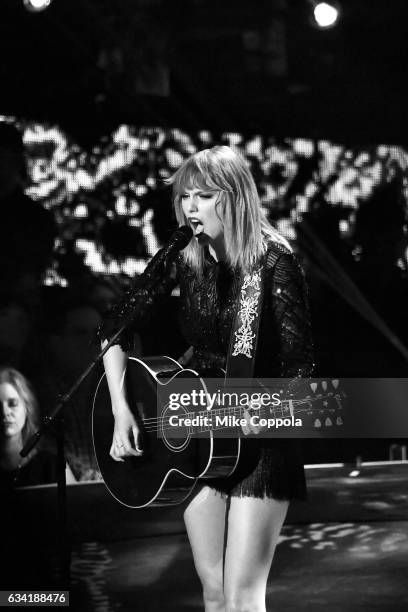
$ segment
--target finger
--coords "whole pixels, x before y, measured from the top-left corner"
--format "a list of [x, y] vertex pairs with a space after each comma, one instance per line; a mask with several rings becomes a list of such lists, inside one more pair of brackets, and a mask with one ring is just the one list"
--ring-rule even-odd
[[260, 426], [250, 420], [249, 422], [249, 426], [252, 434], [258, 434], [260, 430]]
[[113, 446], [114, 451], [116, 456], [118, 456], [118, 457], [122, 456], [125, 450], [125, 445], [123, 441], [122, 443], [122, 438], [119, 438], [119, 437], [115, 439]]
[[121, 436], [117, 435], [114, 439], [112, 446], [114, 457], [117, 460], [124, 461], [123, 457], [127, 456], [126, 447], [126, 440], [125, 436], [121, 435]]
[[137, 427], [132, 427], [132, 430], [136, 452], [140, 454], [143, 453], [143, 449], [141, 443], [141, 437], [140, 432]]
[[262, 427], [259, 423], [258, 421], [258, 424], [254, 425], [254, 433], [259, 434], [262, 429]]
[[244, 413], [244, 418], [246, 422], [241, 425], [242, 430], [244, 434], [244, 435], [248, 435], [250, 433], [250, 429], [248, 424], [249, 420], [248, 418], [248, 414], [245, 410]]
[[126, 441], [124, 441], [123, 448], [120, 450], [123, 452], [124, 456], [128, 456], [130, 455], [137, 456], [141, 453], [134, 449], [129, 440]]
[[258, 413], [258, 407], [253, 407], [250, 403], [250, 410], [246, 411], [246, 416], [248, 425], [249, 433], [256, 434], [258, 434], [260, 430], [260, 426], [255, 424], [252, 420], [252, 417], [257, 415]]
[[118, 456], [117, 455], [117, 451], [116, 447], [114, 443], [112, 443], [109, 454], [113, 460], [118, 461], [116, 462], [124, 461], [123, 459]]

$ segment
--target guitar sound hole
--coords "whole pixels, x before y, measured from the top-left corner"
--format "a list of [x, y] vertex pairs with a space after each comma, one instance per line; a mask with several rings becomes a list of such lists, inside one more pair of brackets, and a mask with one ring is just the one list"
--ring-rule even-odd
[[160, 434], [165, 445], [170, 449], [175, 452], [184, 450], [188, 444], [190, 439], [190, 433], [189, 428], [183, 425], [182, 420], [178, 418], [188, 414], [181, 408], [181, 412], [172, 410], [167, 406], [163, 411], [161, 421], [161, 429]]

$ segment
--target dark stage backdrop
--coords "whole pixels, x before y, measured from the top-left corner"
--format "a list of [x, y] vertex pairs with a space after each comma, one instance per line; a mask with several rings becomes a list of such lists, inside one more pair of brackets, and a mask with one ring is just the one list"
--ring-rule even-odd
[[[328, 231], [357, 262], [361, 248], [355, 230], [356, 213], [362, 205], [368, 206], [376, 188], [398, 181], [399, 197], [405, 202], [408, 189], [406, 174], [408, 163], [408, 150], [399, 146], [380, 145], [354, 146], [322, 140], [316, 141], [300, 138], [276, 139], [272, 136], [234, 133], [213, 134], [205, 130], [190, 134], [180, 129], [121, 125], [88, 150], [83, 149], [56, 125], [16, 121], [24, 136], [30, 181], [26, 191], [30, 197], [53, 211], [59, 228], [53, 263], [46, 276], [45, 283], [66, 285], [68, 280], [86, 269], [99, 273], [132, 275], [142, 272], [147, 262], [166, 239], [175, 223], [172, 212], [170, 191], [163, 183], [186, 157], [198, 150], [222, 143], [236, 146], [248, 160], [269, 218], [287, 239], [296, 240], [299, 225], [306, 217], [327, 243]], [[384, 194], [381, 213], [376, 205], [376, 213], [386, 215], [395, 203], [386, 201], [396, 196], [394, 188], [393, 194]]]

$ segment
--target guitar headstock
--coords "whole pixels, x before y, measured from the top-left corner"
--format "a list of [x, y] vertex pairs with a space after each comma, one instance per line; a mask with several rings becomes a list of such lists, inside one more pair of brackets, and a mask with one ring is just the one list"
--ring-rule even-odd
[[287, 399], [283, 400], [279, 408], [270, 409], [270, 415], [288, 417], [294, 416], [302, 419], [302, 427], [308, 430], [313, 429], [320, 429], [343, 426], [343, 402], [345, 395], [342, 391], [339, 379], [315, 379], [311, 382], [304, 379], [292, 390]]
[[345, 395], [341, 388], [340, 379], [323, 379], [309, 383], [311, 394], [304, 400], [306, 404], [305, 415], [310, 426], [316, 429], [334, 427], [340, 427], [344, 424], [343, 419], [343, 402]]

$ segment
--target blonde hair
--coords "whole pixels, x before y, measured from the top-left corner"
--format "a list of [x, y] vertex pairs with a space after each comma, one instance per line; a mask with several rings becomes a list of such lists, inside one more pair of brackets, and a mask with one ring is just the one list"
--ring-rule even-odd
[[[258, 194], [254, 180], [245, 160], [239, 153], [227, 146], [215, 146], [210, 149], [205, 149], [190, 156], [166, 182], [173, 185], [173, 199], [175, 212], [179, 227], [189, 223], [182, 209], [181, 197], [185, 190], [195, 188], [221, 192], [216, 204], [216, 211], [223, 225], [227, 263], [245, 274], [255, 265], [265, 251], [267, 242], [272, 241], [282, 244], [290, 250], [290, 245], [268, 222]], [[197, 274], [201, 276], [204, 266], [204, 249], [194, 239], [183, 251], [184, 260], [194, 269]]]
[[24, 444], [37, 429], [39, 420], [37, 401], [30, 384], [22, 374], [13, 368], [0, 368], [0, 384], [7, 383], [14, 387], [20, 398], [23, 402], [25, 407], [26, 417], [24, 426], [22, 430], [22, 439]]

